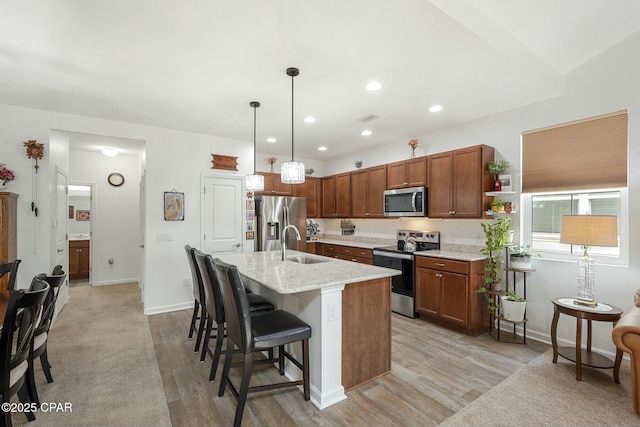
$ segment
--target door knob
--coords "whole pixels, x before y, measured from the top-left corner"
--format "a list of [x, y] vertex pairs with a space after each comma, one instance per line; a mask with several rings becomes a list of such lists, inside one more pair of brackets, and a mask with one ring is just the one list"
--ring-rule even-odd
[[242, 244], [238, 243], [233, 246], [237, 247], [240, 247], [241, 245]]
[[57, 249], [57, 251], [58, 253], [63, 252], [63, 249]]

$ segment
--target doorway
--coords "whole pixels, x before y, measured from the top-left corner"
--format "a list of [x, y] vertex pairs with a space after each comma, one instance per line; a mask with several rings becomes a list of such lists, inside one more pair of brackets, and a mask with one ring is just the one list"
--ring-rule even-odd
[[91, 213], [95, 210], [92, 203], [94, 187], [93, 184], [73, 182], [69, 183], [69, 208], [67, 224], [68, 234], [69, 264], [69, 287], [91, 286], [91, 267], [92, 263], [91, 256], [91, 244], [92, 228]]

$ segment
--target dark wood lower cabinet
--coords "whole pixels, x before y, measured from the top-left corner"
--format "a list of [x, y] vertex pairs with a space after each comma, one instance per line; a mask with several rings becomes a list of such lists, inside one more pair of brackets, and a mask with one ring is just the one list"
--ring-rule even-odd
[[89, 278], [90, 266], [90, 241], [88, 240], [69, 241], [69, 279], [80, 279]]
[[474, 336], [478, 335], [488, 328], [486, 309], [482, 295], [477, 292], [484, 279], [484, 260], [474, 261], [463, 261], [448, 259], [416, 256], [416, 311], [424, 318]]

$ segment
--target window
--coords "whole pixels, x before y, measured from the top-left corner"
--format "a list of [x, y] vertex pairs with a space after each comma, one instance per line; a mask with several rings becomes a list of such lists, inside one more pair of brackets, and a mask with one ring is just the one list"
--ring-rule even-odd
[[[575, 193], [529, 194], [531, 207], [531, 246], [538, 251], [581, 255], [584, 251], [579, 246], [560, 243], [560, 229], [563, 215], [589, 214], [598, 215], [614, 215], [618, 217], [618, 229], [620, 231], [621, 191], [596, 191]], [[604, 256], [608, 258], [620, 258], [620, 246], [617, 247], [594, 247], [590, 250], [591, 254]]]
[[628, 205], [627, 173], [628, 165], [628, 112], [625, 110], [522, 133], [522, 228], [524, 244], [529, 244], [547, 258], [558, 259], [574, 259], [584, 253], [579, 246], [560, 243], [560, 229], [563, 215], [573, 214], [614, 215], [618, 217], [618, 247], [593, 247], [589, 252], [599, 260], [611, 264], [626, 265], [628, 261], [628, 239], [627, 235]]

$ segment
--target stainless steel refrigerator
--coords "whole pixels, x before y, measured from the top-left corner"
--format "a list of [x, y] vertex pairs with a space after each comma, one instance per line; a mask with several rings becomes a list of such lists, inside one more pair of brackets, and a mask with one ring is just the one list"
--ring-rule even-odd
[[297, 241], [295, 232], [292, 228], [287, 231], [286, 241], [287, 249], [297, 250], [302, 252], [306, 251], [306, 198], [300, 197], [272, 196], [257, 196], [255, 199], [256, 230], [255, 241], [255, 251], [264, 251], [281, 250], [282, 229], [289, 224], [295, 225], [299, 231], [301, 240]]

